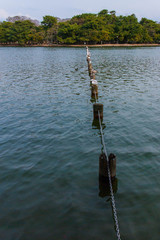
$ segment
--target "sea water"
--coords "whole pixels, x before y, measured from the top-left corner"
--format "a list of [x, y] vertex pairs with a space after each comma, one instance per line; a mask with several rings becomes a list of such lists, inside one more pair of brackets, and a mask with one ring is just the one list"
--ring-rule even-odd
[[[90, 81], [88, 74], [85, 48], [46, 48], [0, 47], [0, 54], [0, 239], [8, 240], [91, 240], [116, 239], [112, 211], [109, 196], [102, 197], [100, 193], [98, 175], [99, 169], [99, 156], [102, 150], [100, 131], [93, 124], [93, 102], [91, 98]], [[160, 86], [160, 47], [155, 47], [131, 48], [90, 48], [93, 68], [98, 71], [96, 75], [99, 89], [99, 95], [98, 102], [104, 105], [103, 131], [107, 152], [116, 154], [117, 159], [117, 190], [115, 197], [121, 236], [124, 240], [159, 240], [160, 232], [159, 224], [160, 220]]]

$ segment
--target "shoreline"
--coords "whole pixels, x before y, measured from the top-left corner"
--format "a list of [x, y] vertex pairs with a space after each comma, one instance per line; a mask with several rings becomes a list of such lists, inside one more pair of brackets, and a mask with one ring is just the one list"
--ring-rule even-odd
[[78, 44], [72, 45], [74, 44], [29, 44], [31, 45], [27, 44], [0, 44], [0, 47], [87, 47], [85, 46], [92, 47], [155, 47], [160, 46], [160, 44], [149, 44], [143, 43], [145, 44], [89, 44], [91, 45]]

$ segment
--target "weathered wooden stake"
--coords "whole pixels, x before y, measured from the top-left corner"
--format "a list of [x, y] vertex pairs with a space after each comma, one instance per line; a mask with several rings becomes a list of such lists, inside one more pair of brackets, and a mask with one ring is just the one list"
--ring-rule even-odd
[[103, 104], [98, 103], [94, 103], [96, 104], [93, 104], [93, 110], [94, 120], [99, 119], [99, 118], [98, 111], [100, 115], [100, 119], [103, 120]]
[[87, 56], [90, 56], [90, 53], [88, 47], [86, 47], [87, 52]]
[[88, 63], [88, 67], [89, 75], [90, 77], [92, 73], [92, 64], [90, 60]]
[[[103, 198], [103, 197], [108, 196], [110, 196], [110, 186], [109, 179], [105, 177], [106, 178], [102, 177], [99, 176], [99, 196]], [[118, 189], [118, 180], [116, 177], [111, 179], [112, 183], [113, 194], [114, 193], [116, 193]]]
[[98, 84], [96, 80], [92, 80], [91, 85], [91, 97], [94, 98], [98, 98]]
[[[98, 84], [97, 80], [93, 79], [90, 79], [90, 86], [95, 85], [99, 86], [98, 85]], [[98, 95], [98, 90], [97, 93]]]
[[[107, 177], [108, 179], [108, 166], [106, 156], [104, 153], [100, 155], [99, 160], [99, 176], [103, 178], [103, 177], [105, 178]], [[116, 174], [116, 157], [115, 155], [111, 153], [108, 158], [109, 160], [109, 166], [111, 177], [111, 178], [115, 178]]]
[[111, 174], [111, 178], [114, 178], [116, 175], [116, 156], [112, 153], [111, 152], [108, 158], [109, 158], [109, 165]]
[[90, 62], [91, 61], [90, 56], [87, 55], [87, 62]]
[[91, 79], [95, 80], [95, 70], [92, 69], [90, 77]]
[[90, 86], [92, 86], [92, 83], [94, 79], [90, 79]]
[[108, 177], [107, 167], [107, 163], [106, 156], [104, 153], [102, 153], [99, 158], [99, 177], [104, 177], [104, 178]]
[[90, 56], [91, 56], [89, 51], [88, 48], [89, 47], [86, 47], [87, 53], [86, 60], [87, 58], [88, 66], [88, 70], [90, 78], [91, 79], [95, 80], [95, 73], [98, 72], [93, 69]]

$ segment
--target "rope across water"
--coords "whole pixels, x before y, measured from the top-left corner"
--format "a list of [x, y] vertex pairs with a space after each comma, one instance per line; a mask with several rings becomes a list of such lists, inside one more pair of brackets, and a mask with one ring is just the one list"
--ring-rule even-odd
[[[121, 239], [119, 228], [119, 225], [117, 215], [117, 211], [116, 209], [114, 196], [113, 191], [112, 185], [111, 176], [109, 165], [109, 160], [108, 155], [107, 153], [105, 144], [104, 139], [102, 128], [100, 114], [99, 110], [98, 112], [98, 116], [100, 129], [102, 141], [103, 147], [107, 162], [107, 167], [109, 182], [110, 191], [111, 201], [112, 208], [114, 221], [115, 225], [115, 227], [117, 238], [118, 240], [122, 240]], [[90, 57], [91, 55], [89, 51], [88, 47], [86, 47], [87, 51], [87, 56], [88, 68], [89, 66], [89, 61], [91, 64]], [[95, 92], [95, 102], [97, 102], [97, 96]], [[89, 74], [91, 78], [90, 71], [89, 73]]]
[[112, 207], [114, 220], [115, 224], [115, 228], [117, 236], [117, 239], [120, 240], [121, 240], [119, 228], [118, 218], [117, 215], [117, 211], [116, 209], [114, 196], [113, 191], [111, 177], [109, 166], [109, 160], [105, 144], [104, 139], [102, 128], [100, 116], [100, 114], [98, 110], [98, 114], [100, 129], [102, 141], [104, 152], [106, 156], [107, 163], [108, 175], [109, 180], [110, 192]]

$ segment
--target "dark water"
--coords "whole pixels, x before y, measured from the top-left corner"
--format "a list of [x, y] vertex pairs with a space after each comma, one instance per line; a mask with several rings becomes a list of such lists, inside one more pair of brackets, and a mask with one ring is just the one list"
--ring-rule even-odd
[[[85, 48], [0, 48], [0, 239], [8, 240], [91, 240], [116, 239], [110, 202], [105, 198], [99, 197], [98, 166], [98, 159], [102, 148], [99, 130], [92, 126], [93, 114], [90, 96], [89, 76], [87, 71], [86, 52]], [[99, 85], [99, 102], [104, 103], [104, 136], [108, 151], [117, 154], [117, 168], [118, 190], [115, 196], [122, 239], [129, 240], [159, 240], [160, 232], [159, 224], [160, 218], [160, 130], [160, 48], [102, 48], [100, 49], [91, 49], [93, 67], [98, 70], [97, 77]]]

